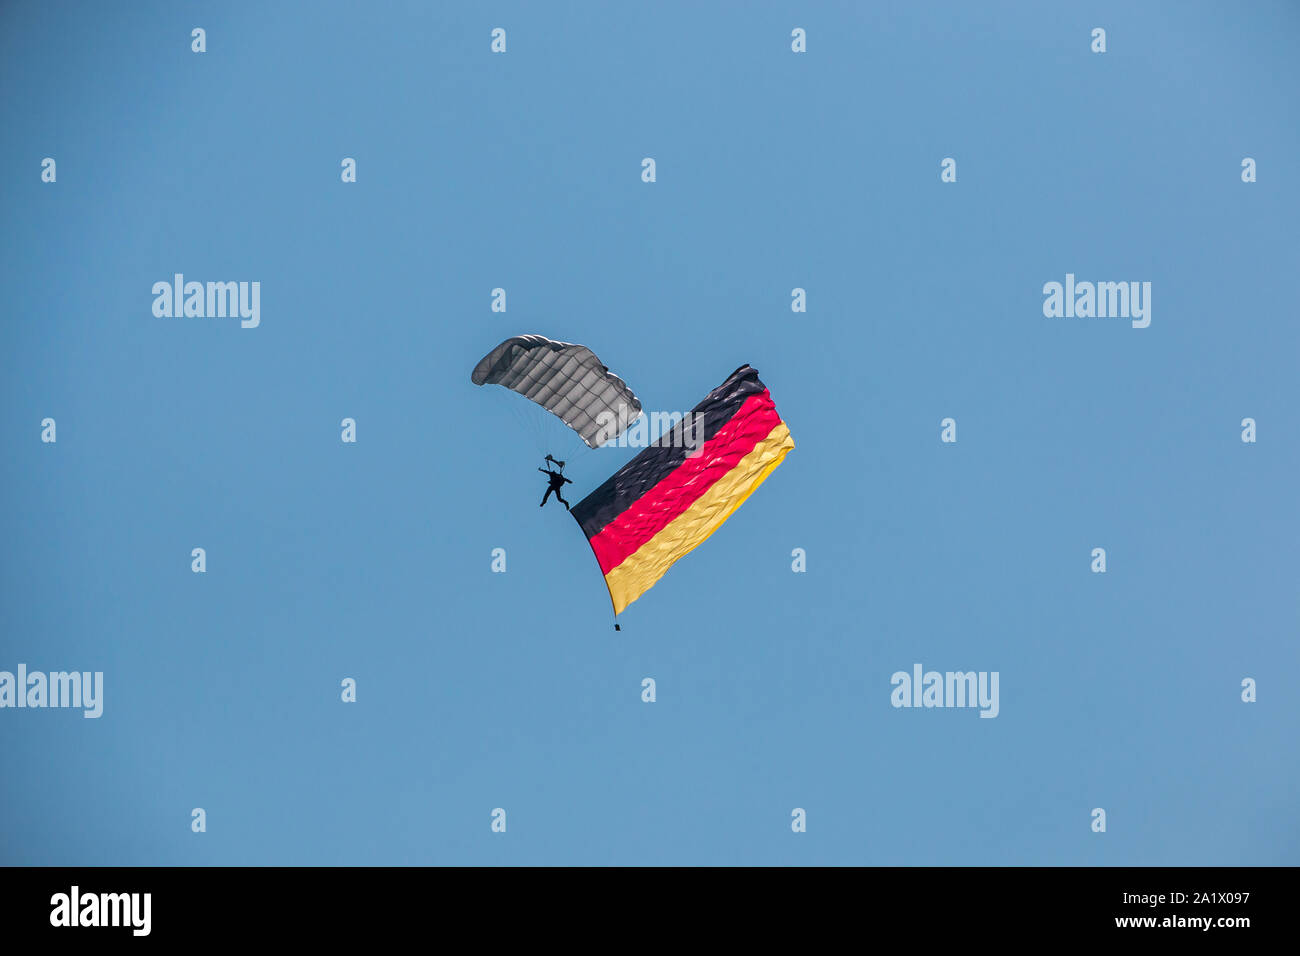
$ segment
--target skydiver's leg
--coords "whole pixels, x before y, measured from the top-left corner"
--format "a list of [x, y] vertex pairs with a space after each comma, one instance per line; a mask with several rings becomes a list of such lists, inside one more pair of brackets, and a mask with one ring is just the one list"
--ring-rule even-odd
[[551, 494], [553, 489], [548, 487], [546, 492], [539, 507], [543, 507], [545, 505]]
[[557, 490], [556, 493], [557, 500], [565, 506], [567, 511], [570, 509], [569, 503], [563, 498], [559, 490]]

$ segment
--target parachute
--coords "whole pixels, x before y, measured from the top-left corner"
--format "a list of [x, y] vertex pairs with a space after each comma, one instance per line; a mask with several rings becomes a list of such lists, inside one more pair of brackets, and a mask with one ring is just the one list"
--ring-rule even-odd
[[641, 414], [641, 404], [623, 380], [611, 372], [587, 346], [560, 342], [532, 334], [512, 337], [498, 345], [475, 366], [470, 379], [475, 385], [496, 384], [518, 393], [555, 415], [576, 432], [589, 447], [596, 448], [621, 434]]

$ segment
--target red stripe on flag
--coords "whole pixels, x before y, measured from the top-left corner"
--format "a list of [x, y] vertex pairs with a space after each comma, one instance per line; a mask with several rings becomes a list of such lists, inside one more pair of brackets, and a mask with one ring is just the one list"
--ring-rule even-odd
[[747, 454], [782, 421], [769, 394], [766, 389], [760, 394], [750, 396], [730, 419], [703, 446], [700, 454], [690, 457], [638, 498], [623, 512], [609, 522], [589, 540], [604, 575], [615, 568], [704, 495], [715, 482], [738, 465]]

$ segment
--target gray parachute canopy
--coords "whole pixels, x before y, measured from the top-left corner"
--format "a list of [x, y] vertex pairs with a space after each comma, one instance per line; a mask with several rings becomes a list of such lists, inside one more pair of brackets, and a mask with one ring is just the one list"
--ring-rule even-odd
[[641, 413], [641, 404], [622, 379], [610, 372], [587, 346], [554, 341], [539, 335], [522, 335], [507, 339], [479, 361], [471, 375], [475, 385], [498, 384], [518, 393], [553, 413], [578, 433], [589, 447], [595, 448], [621, 434]]

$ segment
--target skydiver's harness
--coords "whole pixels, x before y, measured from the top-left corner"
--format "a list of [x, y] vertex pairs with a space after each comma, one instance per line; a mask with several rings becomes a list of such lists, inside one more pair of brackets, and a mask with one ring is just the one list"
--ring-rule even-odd
[[536, 469], [548, 476], [549, 485], [548, 494], [552, 491], [556, 492], [558, 498], [563, 485], [572, 481], [564, 477], [563, 472], [565, 462], [555, 459], [551, 455], [547, 454], [545, 460], [558, 466], [560, 471], [552, 471], [549, 464], [544, 468]]

